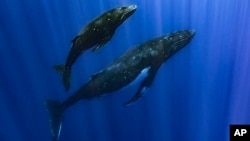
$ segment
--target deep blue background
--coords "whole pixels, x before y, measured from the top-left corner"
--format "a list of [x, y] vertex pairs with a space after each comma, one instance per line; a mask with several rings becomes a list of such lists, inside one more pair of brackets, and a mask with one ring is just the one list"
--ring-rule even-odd
[[[134, 93], [136, 87], [117, 92], [113, 95], [104, 96], [98, 99], [82, 101], [69, 109], [65, 113], [61, 136], [59, 141], [174, 141], [229, 141], [229, 124], [250, 124], [250, 37], [250, 0], [111, 0], [28, 0], [24, 1], [18, 0], [1, 0], [0, 6], [0, 141], [50, 141], [49, 116], [42, 103], [50, 98], [62, 101], [75, 91], [88, 80], [92, 74], [96, 73], [128, 49], [149, 39], [178, 30], [187, 29], [196, 29], [196, 35], [190, 44], [165, 63], [160, 69], [152, 86], [145, 96], [129, 107], [122, 106]], [[138, 8], [135, 14], [119, 27], [111, 41], [95, 54], [88, 51], [78, 59], [73, 67], [72, 78], [72, 86], [70, 92], [65, 92], [60, 76], [52, 69], [53, 65], [64, 63], [71, 45], [71, 41], [84, 25], [105, 11], [115, 7], [130, 4], [137, 4]]]

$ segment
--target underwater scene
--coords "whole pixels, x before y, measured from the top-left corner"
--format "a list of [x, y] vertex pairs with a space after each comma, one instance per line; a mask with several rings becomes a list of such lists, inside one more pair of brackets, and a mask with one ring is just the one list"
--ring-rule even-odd
[[230, 141], [230, 125], [250, 125], [250, 15], [250, 1], [246, 0], [91, 0], [28, 0], [24, 1], [16, 0], [1, 0], [0, 5], [0, 110], [0, 141]]

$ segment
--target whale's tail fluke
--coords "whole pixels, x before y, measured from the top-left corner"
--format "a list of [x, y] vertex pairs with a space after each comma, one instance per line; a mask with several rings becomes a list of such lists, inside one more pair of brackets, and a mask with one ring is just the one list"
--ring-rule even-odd
[[61, 128], [63, 115], [64, 111], [64, 109], [59, 102], [52, 100], [47, 100], [46, 102], [45, 100], [45, 104], [44, 102], [46, 108], [49, 113], [50, 117], [50, 125], [51, 131], [52, 141], [57, 141], [60, 135]]
[[70, 86], [70, 81], [71, 73], [71, 69], [67, 67], [64, 66], [66, 65], [58, 65], [54, 66], [54, 69], [61, 74], [62, 74], [63, 83], [66, 90], [67, 92], [69, 90]]

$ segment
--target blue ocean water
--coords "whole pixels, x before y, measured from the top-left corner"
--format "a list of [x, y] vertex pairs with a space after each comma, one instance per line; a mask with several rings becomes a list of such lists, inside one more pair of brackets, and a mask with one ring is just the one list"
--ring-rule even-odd
[[[132, 0], [102, 1], [94, 0], [90, 1], [84, 0], [48, 0], [36, 1], [2, 0], [0, 4], [0, 83], [0, 141], [50, 141], [49, 116], [42, 103], [47, 99], [54, 99], [62, 101], [72, 94], [81, 86], [90, 79], [91, 75], [99, 71], [128, 49], [145, 41], [177, 30], [192, 29], [196, 31], [196, 35], [190, 44], [171, 58], [160, 68], [152, 86], [144, 96], [131, 106], [126, 107], [122, 106], [134, 93], [136, 88], [132, 88], [94, 99], [81, 101], [65, 112], [61, 134], [59, 141], [140, 141], [229, 141], [229, 124], [250, 124], [250, 73], [250, 39], [250, 2], [246, 0], [158, 0], [150, 1]], [[119, 6], [135, 4], [139, 7], [135, 14], [119, 27], [111, 41], [96, 53], [88, 51], [81, 56], [74, 65], [72, 71], [72, 86], [69, 92], [65, 92], [60, 76], [52, 69], [54, 65], [64, 63], [71, 46], [71, 41], [84, 25], [105, 11]]]

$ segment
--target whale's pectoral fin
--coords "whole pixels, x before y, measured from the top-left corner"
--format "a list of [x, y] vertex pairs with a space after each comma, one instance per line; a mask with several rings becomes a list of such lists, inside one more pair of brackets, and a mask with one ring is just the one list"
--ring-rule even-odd
[[96, 52], [97, 51], [101, 48], [109, 41], [110, 41], [113, 35], [114, 34], [111, 34], [105, 37], [93, 48], [92, 52]]
[[158, 69], [161, 66], [154, 66], [156, 67], [151, 67], [148, 73], [149, 73], [147, 77], [143, 80], [139, 88], [135, 94], [130, 100], [123, 104], [126, 106], [127, 106], [135, 102], [136, 101], [145, 94], [147, 89], [151, 86], [156, 74]]

